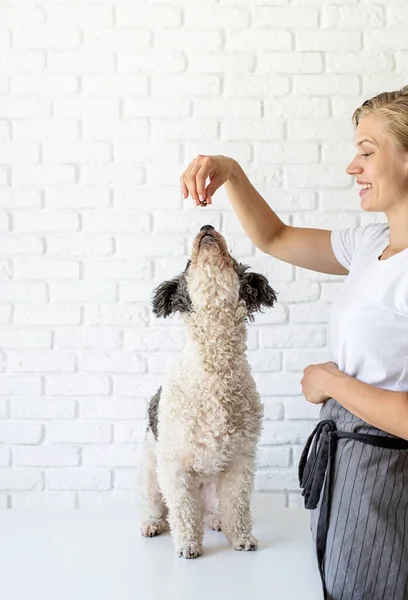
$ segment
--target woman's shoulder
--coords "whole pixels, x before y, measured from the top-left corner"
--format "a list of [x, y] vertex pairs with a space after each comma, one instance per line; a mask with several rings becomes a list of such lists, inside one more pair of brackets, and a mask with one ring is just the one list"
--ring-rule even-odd
[[341, 238], [351, 241], [355, 244], [363, 240], [378, 239], [388, 235], [389, 228], [388, 223], [367, 223], [369, 224], [359, 225], [343, 229], [337, 229], [333, 230], [333, 234], [337, 234]]
[[331, 238], [333, 250], [339, 262], [349, 270], [353, 261], [360, 255], [369, 255], [386, 240], [388, 239], [388, 230], [389, 228], [387, 223], [368, 223], [370, 224], [356, 226], [343, 229], [333, 230]]
[[389, 232], [389, 227], [388, 223], [370, 223], [368, 224], [359, 226], [360, 231], [362, 239], [379, 239], [388, 236]]

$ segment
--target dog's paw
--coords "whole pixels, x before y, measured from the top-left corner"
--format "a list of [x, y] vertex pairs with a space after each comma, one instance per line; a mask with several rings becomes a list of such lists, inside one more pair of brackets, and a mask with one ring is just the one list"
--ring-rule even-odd
[[216, 531], [220, 531], [222, 530], [221, 525], [221, 521], [218, 517], [213, 514], [209, 514], [204, 517], [204, 522], [207, 527], [211, 529]]
[[258, 545], [258, 541], [255, 537], [251, 535], [247, 535], [237, 540], [234, 544], [234, 549], [238, 551], [253, 551], [257, 550]]
[[222, 531], [220, 519], [216, 518], [214, 518], [210, 523], [209, 525], [211, 529], [212, 529], [215, 531]]
[[198, 558], [203, 552], [202, 545], [196, 542], [190, 542], [192, 543], [187, 543], [180, 548], [177, 549], [177, 553], [179, 557], [183, 557], [187, 559]]
[[165, 519], [160, 519], [155, 521], [147, 521], [142, 524], [141, 528], [141, 532], [142, 536], [147, 537], [154, 537], [159, 535], [163, 532], [167, 530], [168, 526]]

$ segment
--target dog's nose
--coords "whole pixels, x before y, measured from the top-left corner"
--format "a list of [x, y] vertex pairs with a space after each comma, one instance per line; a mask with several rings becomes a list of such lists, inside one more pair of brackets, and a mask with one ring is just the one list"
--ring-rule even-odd
[[214, 229], [215, 228], [211, 225], [203, 225], [205, 226], [201, 227], [200, 231], [213, 231]]

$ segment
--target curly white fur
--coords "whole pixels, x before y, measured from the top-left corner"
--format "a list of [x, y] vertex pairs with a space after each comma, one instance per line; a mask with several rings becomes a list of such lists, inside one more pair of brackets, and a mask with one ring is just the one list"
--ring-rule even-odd
[[[211, 240], [199, 233], [195, 241], [191, 262], [186, 278], [192, 305], [191, 310], [183, 314], [188, 336], [186, 345], [162, 389], [158, 414], [158, 440], [154, 439], [152, 431], [148, 431], [142, 477], [142, 490], [148, 517], [142, 528], [143, 536], [159, 535], [169, 524], [177, 553], [187, 558], [198, 557], [203, 551], [203, 520], [215, 529], [221, 528], [235, 550], [255, 550], [258, 544], [252, 533], [252, 522], [250, 508], [257, 442], [260, 434], [263, 410], [246, 355], [246, 319], [248, 312], [245, 301], [239, 297], [240, 281], [222, 236], [216, 232]], [[215, 511], [207, 512], [202, 500], [209, 482], [215, 484], [217, 499]]]

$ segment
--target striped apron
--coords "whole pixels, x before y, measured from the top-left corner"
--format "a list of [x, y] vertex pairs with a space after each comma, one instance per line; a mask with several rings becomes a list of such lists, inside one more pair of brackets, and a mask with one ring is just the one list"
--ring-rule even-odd
[[307, 441], [299, 465], [299, 479], [306, 508], [311, 510], [311, 530], [316, 546], [317, 560], [322, 582], [325, 600], [408, 600], [408, 442], [371, 426], [352, 414], [333, 399], [324, 402], [320, 415], [321, 420]]

